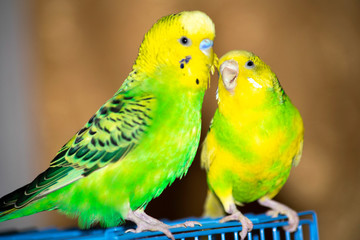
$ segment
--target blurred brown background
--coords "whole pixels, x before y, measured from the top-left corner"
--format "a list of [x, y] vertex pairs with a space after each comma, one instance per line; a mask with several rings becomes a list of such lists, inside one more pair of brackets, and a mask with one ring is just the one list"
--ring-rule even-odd
[[[4, 0], [0, 2], [0, 183], [0, 196], [28, 182], [45, 168], [58, 150], [120, 86], [131, 69], [144, 34], [159, 17], [185, 10], [203, 10], [215, 21], [217, 35], [214, 48], [219, 56], [233, 49], [246, 49], [254, 52], [270, 65], [277, 74], [283, 87], [303, 116], [305, 127], [305, 145], [301, 164], [293, 170], [286, 185], [276, 198], [297, 210], [315, 210], [318, 214], [321, 239], [357, 239], [360, 233], [360, 193], [359, 189], [360, 167], [359, 135], [360, 109], [360, 7], [359, 0], [329, 1], [241, 1], [237, 0], [219, 1], [204, 0], [198, 1], [189, 0], [173, 1], [164, 0], [142, 1], [49, 0], [39, 1]], [[201, 215], [206, 191], [206, 181], [197, 156], [187, 176], [181, 181], [177, 181], [158, 198], [150, 203], [146, 211], [156, 217], [173, 219]], [[76, 222], [56, 213], [51, 212], [2, 223], [0, 229], [56, 226], [61, 227], [75, 226]], [[214, 76], [210, 88], [206, 94], [203, 111], [203, 135], [206, 131], [216, 106], [215, 95], [218, 80]], [[256, 203], [241, 209], [245, 212], [264, 212]]]

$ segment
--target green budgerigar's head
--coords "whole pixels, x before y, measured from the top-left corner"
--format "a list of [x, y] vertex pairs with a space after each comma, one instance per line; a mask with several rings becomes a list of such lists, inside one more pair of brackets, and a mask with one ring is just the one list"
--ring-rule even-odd
[[[146, 72], [149, 76], [157, 79], [160, 81], [167, 81], [166, 84], [178, 85], [187, 88], [206, 89], [209, 78], [209, 71], [213, 68], [214, 64], [213, 42], [215, 37], [215, 29], [214, 24], [210, 18], [204, 13], [199, 11], [186, 11], [166, 16], [158, 20], [146, 34], [140, 47], [139, 54], [134, 66], [134, 71], [139, 71]], [[159, 76], [162, 76], [161, 80]]]

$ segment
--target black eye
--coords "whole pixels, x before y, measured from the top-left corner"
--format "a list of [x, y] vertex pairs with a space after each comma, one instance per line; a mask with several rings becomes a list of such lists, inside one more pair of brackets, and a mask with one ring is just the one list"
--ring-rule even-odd
[[190, 46], [191, 44], [191, 40], [189, 38], [185, 37], [181, 37], [179, 40], [180, 43], [185, 46]]
[[251, 69], [255, 67], [255, 65], [253, 61], [250, 60], [246, 62], [245, 67], [249, 69]]

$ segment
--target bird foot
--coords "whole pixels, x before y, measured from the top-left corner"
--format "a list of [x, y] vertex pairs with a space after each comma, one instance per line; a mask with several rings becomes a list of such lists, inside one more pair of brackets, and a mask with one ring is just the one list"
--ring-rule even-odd
[[171, 225], [168, 227], [172, 228], [189, 227], [195, 227], [197, 225], [201, 226], [203, 225], [196, 221], [186, 221], [186, 222], [174, 225]]
[[242, 226], [242, 231], [240, 232], [240, 236], [242, 240], [246, 237], [248, 232], [252, 231], [253, 227], [253, 223], [245, 216], [239, 211], [236, 211], [236, 212], [230, 215], [225, 217], [220, 220], [220, 223], [222, 223], [230, 221], [237, 221], [241, 222]]
[[138, 233], [146, 231], [159, 231], [163, 233], [169, 238], [173, 240], [175, 240], [174, 236], [173, 235], [169, 230], [170, 226], [148, 215], [141, 209], [142, 210], [138, 210], [134, 211], [130, 210], [127, 216], [127, 220], [129, 220], [133, 222], [137, 225], [137, 229], [127, 229], [126, 233], [130, 232], [134, 233]]
[[294, 232], [296, 231], [299, 224], [299, 218], [296, 212], [290, 208], [283, 204], [277, 202], [273, 200], [267, 198], [265, 199], [259, 200], [259, 203], [264, 206], [271, 208], [272, 209], [266, 212], [267, 215], [272, 217], [276, 217], [280, 214], [286, 215], [288, 218], [289, 225], [288, 226], [284, 226], [284, 231]]
[[159, 231], [163, 233], [169, 238], [173, 240], [175, 240], [174, 236], [173, 235], [168, 229], [168, 228], [164, 226], [166, 224], [159, 224], [161, 225], [155, 224], [151, 224], [144, 222], [136, 222], [137, 226], [137, 228], [135, 229], [129, 229], [125, 231], [125, 233], [129, 233], [130, 232], [134, 233], [138, 233], [146, 231]]
[[271, 210], [267, 210], [269, 211], [266, 211], [265, 215], [266, 213], [266, 215], [271, 217], [274, 218], [278, 217], [279, 213], [279, 211]]
[[137, 227], [136, 229], [130, 229], [125, 232], [139, 233], [145, 231], [158, 231], [162, 232], [168, 237], [173, 240], [174, 240], [174, 236], [172, 234], [169, 230], [170, 228], [189, 227], [193, 227], [196, 225], [202, 225], [198, 222], [194, 221], [187, 221], [183, 223], [172, 225], [168, 225], [146, 214], [143, 209], [137, 209], [139, 210], [132, 211], [130, 210], [128, 214], [127, 219], [135, 223], [136, 223]]

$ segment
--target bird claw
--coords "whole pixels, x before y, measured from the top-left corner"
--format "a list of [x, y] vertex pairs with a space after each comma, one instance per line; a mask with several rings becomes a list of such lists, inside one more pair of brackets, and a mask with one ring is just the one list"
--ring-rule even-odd
[[137, 229], [129, 229], [124, 232], [127, 233], [129, 232], [134, 233], [139, 233], [145, 231], [159, 231], [163, 233], [169, 238], [173, 240], [175, 240], [174, 235], [170, 232], [169, 228], [189, 227], [193, 227], [196, 225], [202, 225], [198, 222], [194, 221], [187, 221], [183, 223], [173, 225], [173, 226], [168, 225], [146, 214], [143, 210], [144, 209], [139, 209], [134, 211], [131, 210], [128, 212], [127, 219], [133, 222], [137, 225]]
[[142, 224], [141, 224], [140, 223], [136, 229], [129, 229], [124, 232], [127, 233], [140, 233], [146, 231], [158, 231], [163, 233], [170, 239], [175, 240], [175, 239], [172, 233], [165, 227], [161, 225]]
[[202, 224], [196, 221], [186, 221], [186, 222], [170, 226], [170, 228], [175, 228], [186, 227], [184, 228], [191, 227], [195, 227], [196, 225], [201, 226], [202, 226]]
[[169, 230], [170, 226], [156, 219], [149, 216], [141, 209], [141, 210], [132, 211], [132, 210], [129, 211], [127, 216], [127, 220], [129, 220], [133, 222], [137, 225], [137, 229], [129, 229], [125, 232], [127, 233], [129, 232], [134, 233], [138, 233], [146, 231], [159, 231], [166, 235], [169, 239], [175, 240], [174, 236], [173, 235]]
[[225, 217], [220, 220], [220, 223], [222, 223], [235, 220], [241, 222], [242, 226], [242, 230], [239, 234], [242, 240], [247, 236], [247, 233], [252, 231], [253, 227], [253, 223], [245, 216], [239, 212], [237, 212], [235, 213]]
[[247, 233], [252, 231], [253, 227], [253, 223], [246, 217], [245, 216], [243, 221], [241, 221], [242, 225], [242, 229], [243, 228], [241, 232], [240, 231], [240, 236], [242, 240], [247, 236]]
[[265, 213], [268, 217], [269, 216], [273, 218], [274, 218], [278, 217], [279, 213], [279, 211], [273, 210], [269, 210]]
[[139, 233], [145, 231], [158, 231], [162, 232], [169, 238], [173, 240], [175, 240], [175, 239], [173, 235], [169, 230], [171, 228], [189, 227], [193, 227], [197, 225], [202, 226], [199, 222], [195, 221], [186, 221], [186, 222], [170, 226], [161, 222], [153, 224], [147, 224], [143, 223], [139, 224], [137, 228], [135, 229], [129, 229], [124, 232], [126, 233], [130, 233], [128, 232], [135, 233]]
[[273, 217], [273, 218], [278, 217], [279, 213], [287, 216], [289, 225], [283, 227], [284, 230], [290, 232], [294, 232], [296, 231], [299, 224], [299, 218], [296, 212], [287, 206], [270, 199], [266, 198], [265, 199], [259, 200], [259, 203], [264, 206], [268, 207], [272, 210], [266, 211], [266, 215]]
[[289, 225], [283, 227], [285, 231], [294, 232], [296, 231], [299, 224], [299, 218], [296, 212], [292, 210], [291, 211], [287, 211], [285, 214], [288, 218], [289, 219], [288, 221]]
[[129, 229], [124, 232], [126, 233], [136, 233], [136, 230], [134, 229]]
[[196, 225], [201, 226], [203, 225], [199, 222], [195, 221], [187, 221], [183, 223], [184, 227], [195, 227]]

